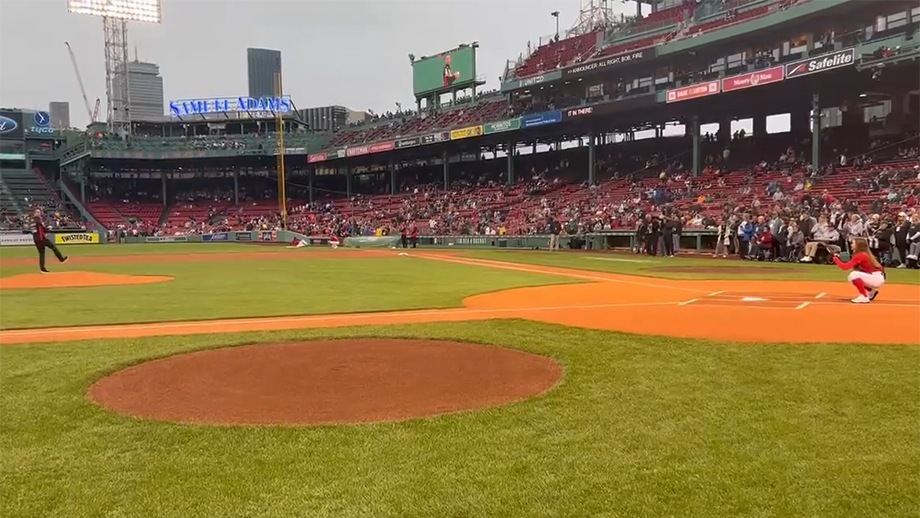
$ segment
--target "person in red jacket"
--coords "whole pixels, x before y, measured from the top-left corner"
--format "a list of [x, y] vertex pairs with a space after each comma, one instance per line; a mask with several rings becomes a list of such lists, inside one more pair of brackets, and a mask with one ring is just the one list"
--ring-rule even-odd
[[413, 225], [410, 234], [410, 238], [411, 248], [417, 248], [417, 246], [419, 235], [419, 231], [417, 226]]
[[887, 281], [884, 269], [878, 260], [869, 250], [867, 238], [855, 238], [850, 241], [853, 254], [850, 260], [844, 263], [836, 254], [833, 259], [835, 264], [843, 270], [853, 270], [848, 277], [848, 281], [852, 283], [859, 293], [851, 302], [861, 304], [870, 302], [876, 298], [879, 288]]
[[35, 209], [32, 220], [30, 230], [23, 233], [31, 233], [33, 238], [33, 242], [38, 252], [39, 258], [40, 273], [49, 273], [45, 266], [45, 252], [46, 248], [51, 250], [59, 262], [63, 263], [68, 260], [48, 237], [48, 230], [44, 220], [44, 216], [41, 209]]

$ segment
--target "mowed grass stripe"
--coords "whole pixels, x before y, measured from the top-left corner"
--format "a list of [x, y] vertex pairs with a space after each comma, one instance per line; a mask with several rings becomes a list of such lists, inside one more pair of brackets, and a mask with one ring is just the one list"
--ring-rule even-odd
[[3, 290], [0, 328], [6, 329], [255, 317], [302, 315], [459, 307], [463, 299], [475, 294], [518, 287], [568, 282], [573, 280], [535, 273], [502, 271], [470, 265], [450, 264], [405, 257], [373, 258], [348, 258], [310, 257], [307, 253], [302, 261], [258, 259], [254, 260], [203, 262], [169, 262], [134, 264], [100, 264], [92, 266], [92, 271], [139, 275], [171, 275], [174, 281], [150, 285], [34, 290]]

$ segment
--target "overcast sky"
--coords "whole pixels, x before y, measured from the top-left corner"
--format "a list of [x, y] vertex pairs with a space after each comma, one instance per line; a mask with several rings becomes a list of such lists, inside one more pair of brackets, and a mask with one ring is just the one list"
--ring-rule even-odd
[[[411, 71], [407, 54], [428, 55], [468, 42], [480, 41], [477, 73], [487, 79], [487, 89], [497, 88], [506, 61], [525, 51], [527, 42], [555, 32], [555, 22], [549, 13], [559, 10], [561, 29], [572, 27], [578, 18], [581, 0], [163, 0], [163, 22], [160, 26], [133, 24], [129, 27], [130, 56], [158, 64], [164, 79], [165, 100], [247, 95], [246, 47], [281, 49], [285, 89], [299, 108], [340, 104], [358, 110], [393, 111], [396, 100], [412, 106]], [[71, 42], [92, 105], [97, 97], [102, 99], [101, 113], [105, 114], [105, 85], [102, 19], [67, 13], [67, 0], [0, 0], [0, 106], [46, 110], [49, 101], [69, 101], [73, 126], [82, 127], [89, 121], [64, 42]], [[634, 6], [611, 2], [617, 11], [634, 12]]]

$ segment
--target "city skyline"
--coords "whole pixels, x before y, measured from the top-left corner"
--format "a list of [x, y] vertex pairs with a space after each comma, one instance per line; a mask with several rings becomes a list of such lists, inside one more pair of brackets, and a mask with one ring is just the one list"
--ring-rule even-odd
[[[561, 10], [564, 28], [577, 20], [580, 0], [532, 0], [530, 10], [517, 10], [515, 2], [444, 0], [433, 5], [412, 1], [349, 0], [345, 1], [283, 2], [285, 16], [265, 16], [264, 1], [236, 0], [232, 9], [214, 8], [222, 2], [203, 0], [164, 0], [162, 25], [130, 24], [128, 32], [129, 48], [138, 50], [140, 60], [158, 64], [164, 79], [164, 100], [237, 96], [248, 94], [246, 49], [252, 47], [278, 49], [285, 57], [284, 87], [298, 108], [337, 105], [380, 113], [396, 110], [396, 103], [413, 106], [411, 69], [407, 54], [424, 55], [452, 48], [461, 42], [480, 41], [477, 72], [486, 80], [485, 90], [497, 89], [506, 62], [524, 52], [530, 40], [535, 48], [538, 38], [552, 34], [556, 23], [549, 13]], [[63, 41], [71, 42], [91, 105], [97, 97], [102, 98], [101, 119], [105, 113], [105, 83], [101, 19], [67, 13], [66, 6], [46, 0], [50, 8], [36, 11], [34, 0], [4, 0], [0, 5], [0, 60], [5, 64], [0, 79], [0, 104], [8, 108], [43, 109], [53, 100], [69, 102], [71, 106], [83, 106], [83, 99]], [[39, 25], [55, 37], [49, 43], [25, 46], [16, 42], [26, 41]], [[89, 119], [83, 108], [71, 113], [74, 126], [84, 127]], [[615, 3], [616, 12], [634, 13], [634, 6]]]

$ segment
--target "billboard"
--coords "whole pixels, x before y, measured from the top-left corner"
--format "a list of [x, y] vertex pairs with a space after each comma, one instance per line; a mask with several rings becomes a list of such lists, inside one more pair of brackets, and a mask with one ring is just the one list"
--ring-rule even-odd
[[213, 98], [170, 100], [168, 104], [170, 115], [174, 117], [183, 117], [197, 115], [234, 112], [259, 112], [288, 114], [294, 110], [289, 94], [279, 97], [250, 97], [246, 96]]
[[424, 57], [412, 63], [413, 83], [413, 92], [417, 96], [464, 87], [472, 84], [475, 79], [475, 46], [464, 46], [429, 57]]
[[819, 56], [801, 60], [785, 65], [785, 75], [786, 79], [804, 76], [853, 65], [855, 62], [855, 48], [852, 47]]
[[716, 80], [667, 90], [666, 95], [666, 102], [671, 103], [684, 101], [709, 96], [721, 93], [721, 82]]
[[9, 111], [5, 110], [0, 112], [0, 139], [7, 140], [20, 140], [24, 139], [23, 119], [22, 112], [18, 111]]
[[722, 79], [722, 92], [728, 92], [756, 87], [782, 81], [784, 80], [784, 68], [781, 64], [780, 66], [744, 74], [737, 75]]
[[557, 110], [558, 111], [547, 112], [525, 116], [521, 118], [521, 128], [528, 128], [557, 123], [562, 121], [562, 112]]

